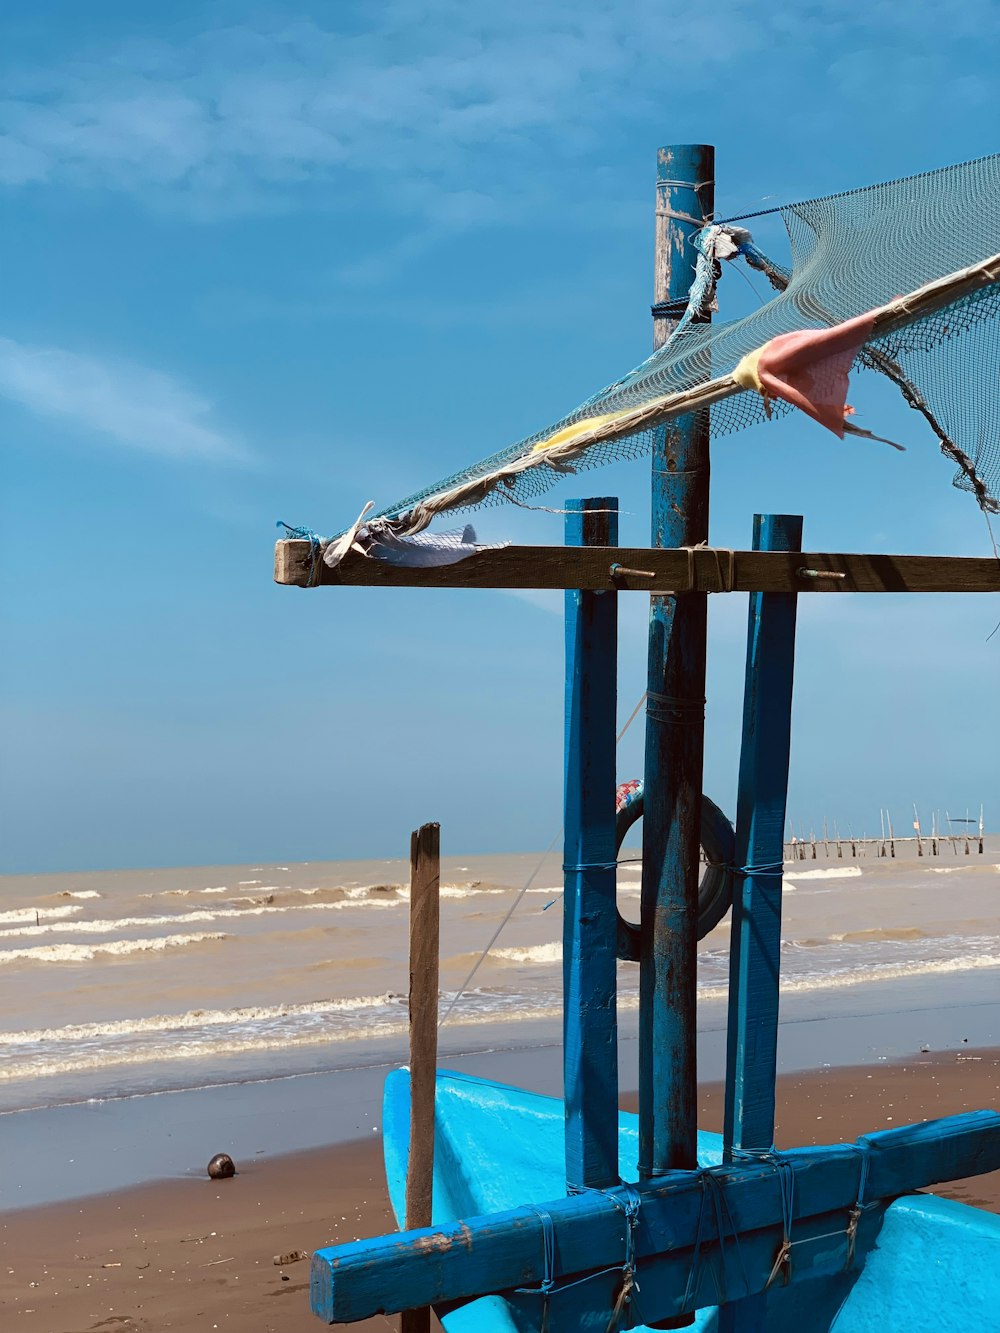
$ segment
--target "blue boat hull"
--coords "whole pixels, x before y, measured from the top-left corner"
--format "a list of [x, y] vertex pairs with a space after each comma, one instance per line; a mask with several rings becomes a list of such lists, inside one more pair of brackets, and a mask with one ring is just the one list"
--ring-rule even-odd
[[[768, 1291], [768, 1333], [910, 1333], [933, 1328], [936, 1333], [1000, 1333], [1000, 1217], [929, 1195], [912, 1193], [886, 1207], [876, 1239], [851, 1270]], [[433, 1224], [440, 1224], [564, 1196], [564, 1109], [560, 1100], [455, 1073], [437, 1074]], [[386, 1174], [392, 1206], [402, 1226], [409, 1127], [409, 1074], [405, 1069], [392, 1072], [386, 1080], [383, 1121]], [[516, 1304], [490, 1296], [443, 1314], [446, 1333], [527, 1333], [538, 1329], [541, 1304], [537, 1296], [524, 1296]], [[619, 1117], [619, 1170], [623, 1179], [634, 1179], [638, 1150], [638, 1117], [623, 1113]], [[698, 1133], [699, 1164], [715, 1165], [722, 1160], [721, 1137], [714, 1134]], [[698, 1311], [694, 1328], [714, 1333], [719, 1321], [716, 1307]]]

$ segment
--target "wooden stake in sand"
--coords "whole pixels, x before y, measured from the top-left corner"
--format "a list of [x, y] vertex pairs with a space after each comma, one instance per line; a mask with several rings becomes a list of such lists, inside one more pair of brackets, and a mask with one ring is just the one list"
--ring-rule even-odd
[[[410, 1138], [405, 1200], [407, 1229], [431, 1226], [434, 1152], [434, 1128], [439, 982], [440, 825], [433, 823], [424, 825], [411, 835], [411, 862], [409, 972], [410, 1099]], [[426, 1307], [402, 1312], [400, 1333], [429, 1333], [431, 1311]]]

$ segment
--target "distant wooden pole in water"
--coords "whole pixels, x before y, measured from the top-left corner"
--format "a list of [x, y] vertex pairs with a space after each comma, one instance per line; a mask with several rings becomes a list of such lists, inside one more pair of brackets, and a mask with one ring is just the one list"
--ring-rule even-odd
[[[649, 620], [642, 871], [639, 1036], [639, 1178], [647, 1182], [671, 1170], [696, 1168], [696, 968], [707, 622], [707, 596], [691, 593], [651, 595]], [[654, 347], [661, 347], [685, 311], [698, 257], [692, 240], [714, 211], [714, 149], [705, 145], [674, 145], [657, 150]], [[651, 478], [651, 539], [654, 547], [694, 547], [708, 540], [710, 462], [707, 414], [697, 412], [655, 430]]]
[[[410, 1105], [410, 1132], [405, 1198], [406, 1229], [432, 1225], [439, 969], [440, 825], [430, 822], [411, 834], [411, 854], [409, 968]], [[427, 1307], [402, 1312], [400, 1333], [429, 1333], [431, 1312]]]

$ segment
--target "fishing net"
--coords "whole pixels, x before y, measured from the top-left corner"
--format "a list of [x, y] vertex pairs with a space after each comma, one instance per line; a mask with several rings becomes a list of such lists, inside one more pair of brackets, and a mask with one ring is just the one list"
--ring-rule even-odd
[[[525, 503], [571, 472], [649, 451], [656, 429], [676, 429], [686, 405], [718, 437], [793, 410], [785, 403], [729, 383], [725, 395], [701, 405], [698, 389], [732, 375], [746, 356], [779, 335], [834, 326], [878, 308], [892, 308], [857, 355], [853, 367], [885, 375], [937, 435], [943, 452], [957, 465], [953, 484], [971, 492], [988, 513], [1000, 510], [1000, 265], [982, 266], [1000, 251], [1000, 158], [999, 154], [942, 170], [708, 225], [695, 239], [699, 265], [686, 312], [667, 343], [651, 357], [554, 424], [461, 471], [378, 511], [372, 518], [390, 520], [398, 532], [419, 531], [437, 512], [511, 500]], [[765, 305], [739, 320], [699, 323], [712, 308], [723, 261], [742, 262], [765, 274], [776, 293]], [[752, 230], [766, 229], [779, 219], [788, 237], [790, 265], [774, 263], [754, 244]], [[974, 281], [955, 282], [927, 304], [897, 300], [979, 265]]]

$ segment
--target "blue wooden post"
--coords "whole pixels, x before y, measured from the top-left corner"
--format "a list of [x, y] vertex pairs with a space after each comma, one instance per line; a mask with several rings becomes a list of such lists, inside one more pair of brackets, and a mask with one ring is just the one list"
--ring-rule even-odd
[[[566, 1171], [568, 1184], [602, 1187], [618, 1183], [618, 1092], [616, 983], [616, 933], [615, 738], [617, 687], [617, 593], [570, 591], [566, 595], [566, 690], [563, 974], [564, 978], [564, 1078]], [[599, 498], [567, 502], [566, 541], [568, 545], [617, 545], [618, 538], [617, 499]]]
[[[696, 1166], [696, 938], [705, 689], [706, 596], [652, 596], [649, 631], [641, 907], [639, 1094], [639, 1179], [648, 1181], [672, 1169]], [[702, 218], [711, 217], [714, 201], [714, 149], [701, 144], [660, 148], [658, 156], [654, 343], [660, 346], [684, 311], [697, 256], [691, 242]], [[652, 545], [662, 547], [695, 545], [708, 539], [709, 481], [709, 440], [705, 418], [685, 417], [656, 431], [652, 472]]]
[[[779, 990], [783, 841], [789, 764], [796, 608], [796, 593], [753, 593], [750, 597], [746, 676], [736, 832], [736, 863], [745, 868], [734, 894], [730, 960], [730, 989], [724, 1135], [724, 1153], [728, 1160], [743, 1151], [767, 1152], [773, 1145]], [[773, 551], [801, 551], [802, 517], [783, 515], [755, 515], [753, 549]], [[760, 1293], [721, 1308], [719, 1329], [725, 1333], [754, 1333], [765, 1328], [766, 1294]]]

